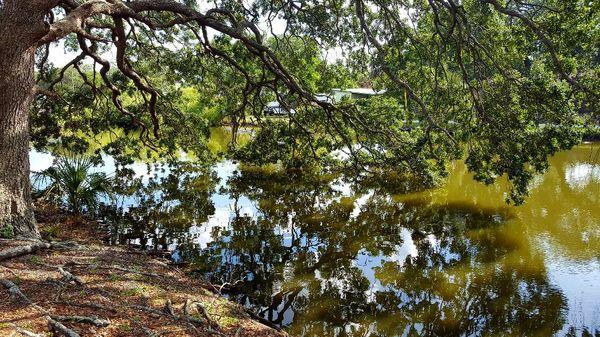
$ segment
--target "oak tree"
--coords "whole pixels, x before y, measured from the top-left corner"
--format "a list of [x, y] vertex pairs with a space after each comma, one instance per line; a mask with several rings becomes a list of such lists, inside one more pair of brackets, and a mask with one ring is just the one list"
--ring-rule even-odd
[[[177, 76], [189, 81], [206, 79], [201, 71], [218, 63], [237, 73], [242, 82], [236, 84], [238, 99], [232, 115], [243, 119], [247, 113], [263, 121], [262, 109], [246, 109], [263, 104], [264, 91], [299, 111], [283, 126], [277, 123], [264, 122], [254, 142], [244, 152], [257, 158], [270, 151], [284, 151], [283, 156], [273, 156], [273, 161], [286, 156], [294, 162], [307, 158], [321, 159], [338, 150], [348, 154], [347, 165], [365, 173], [389, 167], [412, 173], [431, 182], [444, 174], [449, 161], [464, 156], [476, 179], [488, 183], [505, 174], [514, 186], [509, 199], [521, 203], [531, 177], [547, 168], [547, 157], [580, 141], [582, 117], [597, 114], [600, 83], [599, 68], [600, 2], [578, 0], [463, 0], [352, 0], [240, 1], [149, 0], [0, 0], [0, 228], [21, 236], [38, 236], [30, 198], [28, 149], [30, 138], [29, 112], [34, 99], [44, 102], [65, 99], [54, 92], [69, 69], [76, 71], [94, 101], [109, 102], [140, 135], [140, 140], [152, 148], [153, 142], [178, 133], [193, 121], [179, 115], [168, 92], [151, 76], [164, 64], [173, 77], [171, 87], [177, 89]], [[334, 103], [316, 99], [301, 79], [302, 63], [288, 63], [280, 51], [297, 39], [315, 42], [324, 50], [338, 50], [348, 60], [347, 67], [366, 67], [370, 73], [367, 85], [388, 90], [382, 99]], [[48, 64], [49, 45], [61, 40], [78, 55], [59, 70]], [[33, 114], [53, 113], [36, 105]], [[92, 68], [83, 69], [85, 59]], [[197, 59], [202, 67], [193, 67]], [[276, 32], [278, 24], [285, 28]]]

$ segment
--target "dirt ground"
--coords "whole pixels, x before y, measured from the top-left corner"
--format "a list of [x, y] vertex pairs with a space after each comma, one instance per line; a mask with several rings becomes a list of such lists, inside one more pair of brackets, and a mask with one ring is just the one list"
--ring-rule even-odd
[[[43, 235], [61, 243], [47, 249], [43, 248], [32, 253], [0, 261], [0, 336], [68, 336], [71, 332], [84, 336], [287, 336], [251, 318], [244, 308], [218, 295], [218, 290], [213, 286], [187, 276], [185, 270], [169, 265], [168, 261], [127, 247], [104, 245], [101, 240], [103, 234], [92, 227], [90, 222], [80, 218], [50, 215], [45, 211], [37, 215]], [[0, 240], [0, 255], [8, 250], [34, 244], [30, 241]], [[11, 282], [23, 295], [16, 294]], [[56, 323], [66, 329], [58, 328]]]

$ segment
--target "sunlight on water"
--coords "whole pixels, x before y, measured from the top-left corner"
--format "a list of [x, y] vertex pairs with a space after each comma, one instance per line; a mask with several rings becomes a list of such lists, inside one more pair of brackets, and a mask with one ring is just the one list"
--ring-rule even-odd
[[566, 168], [565, 175], [565, 180], [569, 186], [573, 189], [583, 189], [591, 183], [598, 183], [600, 180], [600, 165], [584, 163], [585, 164], [578, 164], [570, 165]]

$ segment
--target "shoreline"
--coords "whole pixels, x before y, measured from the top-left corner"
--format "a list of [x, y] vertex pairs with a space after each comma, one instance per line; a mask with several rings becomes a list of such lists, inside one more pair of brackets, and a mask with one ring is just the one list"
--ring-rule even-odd
[[264, 324], [257, 316], [244, 307], [221, 296], [216, 287], [189, 276], [184, 268], [174, 267], [167, 259], [121, 245], [107, 245], [101, 241], [102, 234], [100, 228], [92, 228], [93, 222], [84, 218], [58, 213], [39, 207], [36, 215], [43, 238], [53, 239], [42, 244], [30, 240], [0, 239], [0, 335], [25, 334], [44, 336], [50, 333], [65, 335], [65, 331], [71, 331], [76, 336], [246, 336], [279, 337], [288, 335]]

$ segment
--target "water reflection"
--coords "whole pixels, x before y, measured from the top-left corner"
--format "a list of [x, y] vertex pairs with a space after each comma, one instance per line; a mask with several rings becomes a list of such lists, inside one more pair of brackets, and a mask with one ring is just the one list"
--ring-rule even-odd
[[110, 241], [114, 243], [138, 245], [142, 248], [163, 249], [174, 249], [177, 245], [192, 244], [197, 240], [197, 235], [190, 230], [191, 225], [205, 223], [209, 216], [216, 212], [211, 197], [215, 190], [215, 185], [218, 179], [205, 167], [188, 161], [179, 161], [174, 163], [149, 165], [144, 173], [134, 168], [120, 168], [116, 175], [121, 183], [116, 187], [120, 202], [109, 204], [102, 209], [101, 216], [104, 221], [112, 226]]
[[598, 335], [600, 330], [600, 182], [599, 144], [587, 144], [554, 156], [547, 174], [535, 178], [525, 206], [505, 206], [506, 181], [487, 187], [474, 182], [461, 162], [455, 163], [445, 185], [438, 189], [398, 195], [374, 184], [364, 185], [346, 183], [338, 177], [285, 175], [266, 170], [250, 169], [240, 170], [235, 163], [223, 162], [212, 169], [191, 167], [187, 164], [153, 171], [158, 174], [139, 183], [137, 190], [125, 198], [121, 209], [116, 209], [114, 223], [120, 223], [117, 241], [138, 243], [147, 247], [174, 249], [177, 258], [189, 261], [196, 274], [216, 284], [226, 284], [223, 288], [228, 295], [298, 336], [503, 336]]
[[595, 165], [585, 163], [587, 164], [578, 164], [570, 165], [566, 168], [565, 175], [565, 180], [571, 189], [583, 189], [592, 182], [596, 182], [600, 181], [600, 166]]
[[545, 273], [543, 257], [531, 251], [523, 255], [529, 244], [526, 237], [516, 234], [504, 224], [512, 216], [506, 208], [474, 208], [462, 203], [441, 206], [420, 201], [398, 202], [385, 193], [368, 193], [366, 198], [344, 197], [340, 191], [323, 181], [299, 180], [293, 177], [243, 173], [233, 177], [229, 186], [231, 195], [246, 195], [257, 201], [258, 217], [234, 216], [228, 226], [214, 232], [214, 242], [193, 257], [196, 270], [217, 284], [242, 280], [230, 294], [240, 302], [255, 307], [264, 317], [288, 327], [292, 335], [312, 336], [483, 335], [509, 331], [517, 335], [555, 332], [563, 326], [565, 301], [559, 289], [549, 284]]

